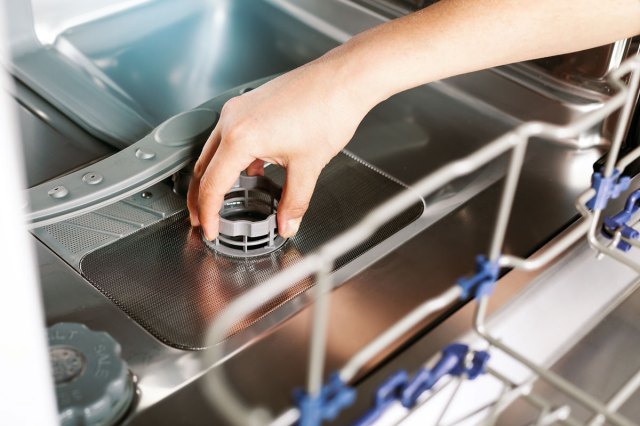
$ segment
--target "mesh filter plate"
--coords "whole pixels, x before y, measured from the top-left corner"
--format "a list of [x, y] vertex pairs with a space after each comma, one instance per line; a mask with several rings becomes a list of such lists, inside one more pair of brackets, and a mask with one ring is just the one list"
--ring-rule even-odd
[[[367, 212], [403, 189], [402, 185], [362, 162], [342, 153], [329, 163], [322, 173], [308, 211], [296, 237], [290, 240], [279, 250], [263, 257], [244, 259], [225, 257], [207, 248], [201, 239], [199, 230], [191, 230], [186, 211], [90, 253], [82, 259], [80, 267], [83, 274], [91, 283], [116, 303], [130, 316], [154, 335], [169, 345], [185, 349], [202, 349], [207, 328], [219, 312], [231, 301], [251, 288], [305, 256], [333, 237], [343, 232], [360, 220]], [[383, 227], [369, 240], [338, 259], [336, 268], [344, 265], [415, 220], [423, 213], [423, 203], [416, 197], [416, 204]], [[307, 279], [262, 307], [251, 316], [238, 321], [230, 332], [235, 333], [249, 326], [270, 312], [310, 287], [313, 280]], [[282, 169], [269, 167], [266, 173], [276, 182], [283, 184], [284, 176]]]

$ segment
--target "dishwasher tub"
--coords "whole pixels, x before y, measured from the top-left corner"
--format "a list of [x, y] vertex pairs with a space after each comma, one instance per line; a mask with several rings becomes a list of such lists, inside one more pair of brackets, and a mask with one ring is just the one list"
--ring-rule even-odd
[[12, 72], [34, 90], [94, 135], [120, 148], [138, 140], [167, 118], [190, 109], [231, 88], [252, 80], [288, 70], [310, 61], [338, 44], [334, 39], [290, 16], [279, 8], [265, 1], [245, 0], [187, 0], [181, 1], [163, 0], [100, 2], [88, 5], [84, 2], [68, 1], [63, 4], [34, 0], [31, 8], [29, 2], [15, 2], [11, 10], [12, 16], [11, 36], [13, 57]]
[[[304, 63], [347, 38], [349, 34], [282, 5], [292, 2], [239, 0], [215, 2], [181, 1], [179, 11], [168, 1], [124, 2], [124, 6], [76, 20], [70, 23], [16, 39], [14, 73], [90, 132], [121, 147], [142, 137], [167, 117], [190, 108], [232, 84]], [[445, 289], [457, 277], [470, 270], [472, 256], [483, 251], [491, 233], [486, 221], [494, 217], [502, 183], [505, 157], [468, 178], [453, 182], [427, 201], [427, 216], [401, 235], [395, 235], [343, 268], [336, 280], [341, 284], [332, 297], [333, 312], [339, 319], [329, 330], [328, 368], [336, 368], [383, 330], [422, 301]], [[555, 114], [560, 106], [518, 97], [524, 89], [490, 70], [432, 84], [395, 96], [371, 111], [347, 148], [397, 180], [410, 184], [447, 163], [485, 146], [487, 142], [520, 123], [519, 115], [507, 113], [485, 99], [468, 95], [465, 84], [518, 101], [519, 108]], [[121, 342], [129, 364], [138, 377], [142, 395], [130, 424], [145, 424], [145, 419], [168, 415], [197, 416], [201, 377], [211, 366], [202, 360], [207, 351], [191, 352], [170, 347], [154, 338], [91, 286], [74, 268], [78, 259], [61, 262], [59, 250], [39, 245], [47, 322], [70, 321], [89, 323], [93, 328], [107, 330]], [[527, 257], [575, 218], [574, 199], [588, 184], [592, 163], [602, 154], [598, 148], [551, 147], [539, 138], [533, 141], [527, 155], [505, 247], [509, 253]], [[250, 402], [268, 405], [275, 414], [290, 404], [290, 389], [304, 382], [306, 363], [305, 332], [313, 289], [291, 301], [286, 315], [272, 315], [226, 341], [225, 363], [237, 386], [250, 395]], [[229, 51], [231, 40], [221, 48], [229, 54], [207, 72], [195, 65], [212, 60], [191, 55], [191, 50], [169, 49], [173, 65], [183, 58], [199, 72], [197, 82], [170, 73], [161, 55], [144, 56], [148, 50], [162, 53], [163, 40], [206, 40], [213, 27], [204, 18], [223, 21], [229, 17], [227, 29], [251, 27], [251, 31], [235, 35], [234, 40], [247, 42]], [[344, 1], [317, 1], [313, 7], [339, 10], [331, 16], [338, 28], [357, 10]], [[406, 334], [363, 370], [371, 371], [388, 355], [414, 338]], [[432, 328], [443, 318], [437, 317], [420, 324], [416, 334]], [[146, 15], [155, 10], [163, 20], [140, 26]], [[363, 29], [378, 19], [359, 10]], [[117, 33], [110, 41], [92, 39], [106, 31]], [[197, 417], [222, 421], [219, 412]], [[284, 353], [291, 354], [287, 364], [278, 363]], [[175, 203], [176, 210], [184, 209], [184, 200]], [[57, 179], [39, 188], [56, 185]], [[186, 398], [190, 404], [175, 403]]]

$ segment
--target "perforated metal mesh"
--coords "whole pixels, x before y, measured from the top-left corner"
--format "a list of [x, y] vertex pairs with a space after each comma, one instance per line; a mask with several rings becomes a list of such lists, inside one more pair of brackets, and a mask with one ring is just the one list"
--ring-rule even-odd
[[78, 269], [80, 260], [84, 255], [100, 247], [133, 233], [162, 219], [183, 210], [185, 202], [183, 198], [173, 193], [167, 185], [161, 183], [145, 189], [146, 199], [140, 194], [136, 194], [118, 202], [88, 213], [50, 225], [34, 229], [32, 233], [73, 267]]
[[49, 234], [68, 250], [74, 253], [82, 252], [88, 249], [105, 243], [115, 238], [109, 235], [92, 232], [67, 223], [58, 223], [60, 224], [49, 225], [44, 228]]
[[174, 210], [178, 210], [184, 208], [184, 202], [178, 197], [168, 197], [152, 202], [150, 206], [153, 210], [165, 213], [170, 213], [174, 211]]
[[115, 203], [101, 209], [100, 208], [100, 213], [141, 224], [152, 223], [158, 219], [158, 215], [140, 209], [124, 203]]
[[117, 221], [92, 212], [75, 218], [70, 219], [66, 222], [99, 231], [103, 231], [123, 235], [128, 233], [138, 228], [129, 224]]
[[[307, 213], [297, 236], [289, 241], [279, 250], [263, 257], [248, 259], [237, 259], [223, 256], [208, 249], [202, 242], [199, 230], [191, 230], [186, 211], [88, 254], [82, 259], [81, 270], [87, 279], [156, 337], [175, 347], [193, 349], [202, 348], [207, 327], [220, 311], [234, 298], [288, 266], [356, 223], [370, 210], [404, 188], [400, 184], [344, 154], [339, 154], [323, 171]], [[416, 204], [379, 231], [373, 238], [340, 258], [335, 267], [340, 267], [415, 220], [422, 213], [423, 203], [416, 198]], [[307, 280], [299, 283], [277, 299], [266, 304], [251, 316], [238, 321], [231, 333], [242, 330], [309, 287], [313, 281]], [[271, 167], [266, 172], [275, 181], [282, 185], [284, 177], [282, 170]]]

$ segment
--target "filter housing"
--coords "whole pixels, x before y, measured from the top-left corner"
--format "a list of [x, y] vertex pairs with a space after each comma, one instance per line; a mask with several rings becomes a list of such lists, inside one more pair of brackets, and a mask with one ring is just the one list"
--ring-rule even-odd
[[241, 175], [232, 188], [227, 194], [220, 212], [219, 235], [214, 241], [209, 241], [203, 236], [206, 245], [217, 252], [226, 255], [244, 258], [258, 256], [270, 253], [281, 247], [287, 241], [278, 234], [276, 215], [278, 205], [282, 191], [281, 187], [267, 177]]

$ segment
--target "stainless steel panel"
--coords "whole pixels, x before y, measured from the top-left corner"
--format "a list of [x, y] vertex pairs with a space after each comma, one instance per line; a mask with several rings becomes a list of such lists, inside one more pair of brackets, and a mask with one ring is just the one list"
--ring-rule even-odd
[[[232, 87], [262, 77], [291, 69], [311, 60], [338, 44], [335, 40], [289, 16], [278, 8], [264, 1], [248, 0], [187, 0], [183, 1], [155, 0], [128, 2], [96, 3], [93, 8], [71, 2], [64, 3], [67, 9], [80, 11], [70, 19], [59, 12], [60, 5], [36, 2], [34, 19], [26, 1], [18, 4], [13, 10], [16, 25], [12, 26], [15, 56], [12, 67], [13, 73], [92, 133], [120, 147], [137, 140], [166, 118], [190, 109]], [[17, 43], [26, 39], [29, 43]]]
[[[603, 321], [584, 337], [552, 367], [552, 371], [556, 372], [600, 400], [607, 401], [640, 369], [640, 342], [638, 338], [640, 330], [640, 290], [636, 290], [628, 298], [605, 317]], [[586, 424], [593, 416], [593, 413], [577, 404], [559, 391], [545, 384], [537, 384], [533, 391], [550, 400], [558, 406], [567, 404], [571, 407], [573, 416]], [[535, 420], [537, 415], [526, 403], [519, 401], [505, 411], [503, 425], [516, 420], [521, 424]], [[621, 408], [620, 413], [633, 420], [640, 420], [640, 392], [636, 392]]]
[[[340, 234], [365, 216], [368, 211], [405, 188], [367, 164], [342, 152], [329, 163], [322, 173], [299, 233], [278, 250], [255, 258], [236, 258], [215, 253], [203, 241], [200, 232], [191, 228], [186, 211], [180, 214], [88, 254], [81, 260], [80, 269], [83, 275], [137, 321], [158, 338], [176, 348], [199, 349], [209, 344], [205, 338], [210, 324], [230, 302], [283, 269], [291, 267], [333, 237]], [[336, 269], [347, 265], [418, 219], [423, 213], [423, 200], [416, 196], [413, 205], [364, 243], [340, 258], [335, 265]], [[238, 320], [229, 334], [234, 334], [250, 329], [271, 312], [280, 311], [283, 306], [313, 285], [312, 280], [304, 279], [273, 300], [267, 302], [250, 317]], [[284, 181], [284, 169], [271, 166], [264, 173], [280, 186]]]
[[64, 55], [91, 63], [97, 74], [105, 83], [115, 85], [114, 89], [123, 92], [153, 126], [171, 116], [190, 109], [222, 92], [246, 82], [293, 68], [314, 58], [335, 45], [330, 39], [287, 17], [284, 13], [262, 1], [249, 0], [191, 1], [156, 1], [91, 22], [68, 29], [57, 37], [55, 47]]
[[[397, 178], [409, 183], [451, 160], [470, 153], [524, 118], [551, 118], [562, 123], [579, 112], [583, 104], [570, 108], [548, 102], [544, 96], [491, 70], [451, 79], [396, 96], [373, 110], [361, 126], [349, 149]], [[389, 325], [425, 299], [443, 290], [460, 276], [471, 272], [473, 256], [486, 251], [491, 230], [484, 226], [495, 214], [495, 205], [500, 193], [502, 165], [499, 161], [488, 168], [490, 179], [482, 179], [483, 185], [475, 186], [477, 175], [457, 188], [445, 188], [441, 200], [456, 194], [460, 187], [475, 189], [454, 204], [445, 216], [398, 248], [398, 241], [385, 247], [386, 255], [360, 272], [333, 293], [329, 335], [328, 370], [338, 367]], [[83, 322], [93, 328], [109, 331], [123, 346], [125, 359], [140, 378], [141, 401], [128, 424], [176, 423], [181, 424], [208, 424], [221, 422], [203, 398], [198, 378], [208, 366], [201, 364], [199, 354], [174, 350], [153, 338], [52, 253], [38, 245], [48, 323], [64, 320]], [[543, 140], [532, 141], [507, 237], [507, 251], [523, 256], [532, 252], [570, 222], [575, 213], [573, 203], [576, 195], [588, 185], [592, 164], [602, 153], [597, 149], [573, 150], [548, 146]], [[307, 308], [282, 324], [282, 318], [268, 318], [267, 327], [229, 343], [228, 369], [236, 386], [250, 402], [264, 404], [275, 412], [291, 404], [291, 389], [304, 383], [310, 315]], [[269, 29], [286, 38], [284, 54], [278, 46], [268, 52], [287, 65], [306, 60], [339, 40], [385, 19], [344, 2], [299, 0], [296, 10], [288, 0], [249, 3], [238, 1], [238, 8], [262, 23], [264, 18], [242, 8], [267, 11], [277, 5], [286, 28]], [[62, 32], [61, 39], [98, 64], [96, 74], [110, 85], [100, 93], [134, 109], [140, 106], [137, 99], [110, 92], [120, 84], [136, 90], [136, 78], [141, 78], [136, 55], [142, 55], [150, 63], [162, 66], [164, 59], [144, 56], [147, 49], [161, 55], [163, 49], [152, 42], [152, 35], [165, 42], [171, 60], [202, 60], [172, 47], [171, 33], [151, 26], [148, 33], [119, 34], [102, 46], [89, 44], [90, 38], [119, 22], [134, 25], [123, 12], [78, 26], [80, 34]], [[193, 82], [178, 73], [176, 86], [160, 89], [157, 98], [172, 102], [170, 96], [176, 96], [176, 107], [161, 105], [139, 110], [150, 120], [187, 106], [190, 98], [180, 92], [182, 84], [194, 93], [205, 82]], [[383, 359], [431, 330], [442, 318], [431, 318], [370, 365], [364, 375], [370, 374]], [[438, 328], [424, 340], [431, 351], [459, 333], [469, 322]], [[151, 103], [157, 99], [149, 94], [159, 85], [170, 85], [171, 73], [158, 69], [138, 97]], [[175, 34], [209, 35], [199, 17], [180, 14], [176, 19], [195, 24], [193, 30], [176, 24]], [[255, 65], [249, 58], [261, 58], [261, 43], [246, 57], [233, 50], [233, 63], [251, 68]], [[303, 43], [292, 42], [289, 24], [311, 37]], [[117, 40], [136, 46], [135, 50], [118, 52], [115, 47]], [[163, 2], [142, 5], [134, 14], [148, 7], [171, 7]], [[225, 73], [216, 84], [234, 81], [233, 76]], [[120, 55], [117, 63], [109, 63], [107, 56]], [[225, 65], [227, 57], [217, 57], [219, 67]], [[205, 64], [199, 77], [209, 78]], [[291, 24], [287, 13], [295, 17], [297, 23]], [[308, 299], [295, 300], [301, 307]]]
[[32, 233], [65, 261], [78, 270], [82, 258], [87, 254], [97, 249], [130, 235], [184, 210], [185, 202], [183, 198], [173, 193], [168, 185], [161, 183], [148, 188], [123, 200], [74, 218], [34, 229]]
[[[333, 293], [329, 342], [328, 371], [341, 366], [353, 353], [422, 300], [448, 287], [455, 279], [471, 270], [473, 255], [484, 251], [491, 231], [479, 225], [495, 213], [494, 207], [500, 192], [499, 186], [495, 185], [359, 274]], [[39, 251], [42, 257], [42, 276], [49, 321], [71, 320], [89, 323], [92, 327], [109, 331], [123, 344], [125, 355], [133, 371], [140, 376], [142, 399], [136, 415], [130, 419], [130, 424], [160, 423], [169, 418], [176, 422], [198, 424], [216, 422], [215, 415], [204, 401], [197, 382], [177, 391], [198, 376], [204, 366], [199, 365], [196, 355], [170, 349], [152, 338], [58, 259], [44, 249]], [[256, 342], [233, 356], [228, 362], [233, 381], [250, 402], [264, 404], [276, 411], [289, 405], [291, 389], [304, 383], [308, 332], [309, 311], [306, 309], [270, 332], [255, 335]], [[508, 234], [508, 246], [513, 253], [526, 254], [557, 231], [573, 214], [572, 197], [587, 184], [591, 162], [579, 161], [584, 153], [561, 151], [552, 156], [544, 156], [545, 162], [529, 162], [522, 185], [531, 195], [517, 199], [513, 227], [524, 227], [526, 232]], [[420, 335], [433, 326], [433, 318], [414, 334]], [[556, 203], [545, 204], [552, 196]], [[390, 353], [404, 342], [398, 342], [398, 346], [389, 348]], [[460, 250], [460, 240], [465, 242]]]
[[62, 114], [27, 88], [21, 85], [17, 85], [17, 91], [14, 95], [17, 99], [15, 104], [18, 114], [23, 153], [26, 161], [27, 186], [31, 187], [48, 180], [67, 173], [86, 164], [100, 159], [114, 152], [113, 148], [93, 138]]
[[[386, 21], [389, 17], [352, 2], [333, 0], [225, 0], [221, 1], [191, 0], [176, 2], [166, 0], [98, 2], [91, 7], [69, 0], [65, 2], [66, 7], [76, 11], [72, 17], [65, 16], [47, 2], [35, 0], [33, 20], [29, 8], [22, 4], [16, 8], [15, 38], [27, 42], [16, 43], [13, 70], [19, 77], [94, 134], [120, 148], [137, 140], [165, 118], [189, 109], [229, 88], [253, 79], [292, 68], [309, 61], [359, 32]], [[598, 108], [606, 91], [585, 87], [585, 78], [578, 84], [565, 84], [568, 79], [531, 71], [532, 65], [476, 73], [447, 80], [444, 85], [452, 89], [460, 88], [479, 99], [520, 119], [546, 119], [555, 122], [565, 122], [587, 108]], [[628, 42], [603, 56], [607, 70], [621, 58], [620, 52], [628, 50]], [[595, 130], [576, 141], [583, 146], [606, 142]], [[562, 65], [553, 65], [567, 75], [576, 70]]]

